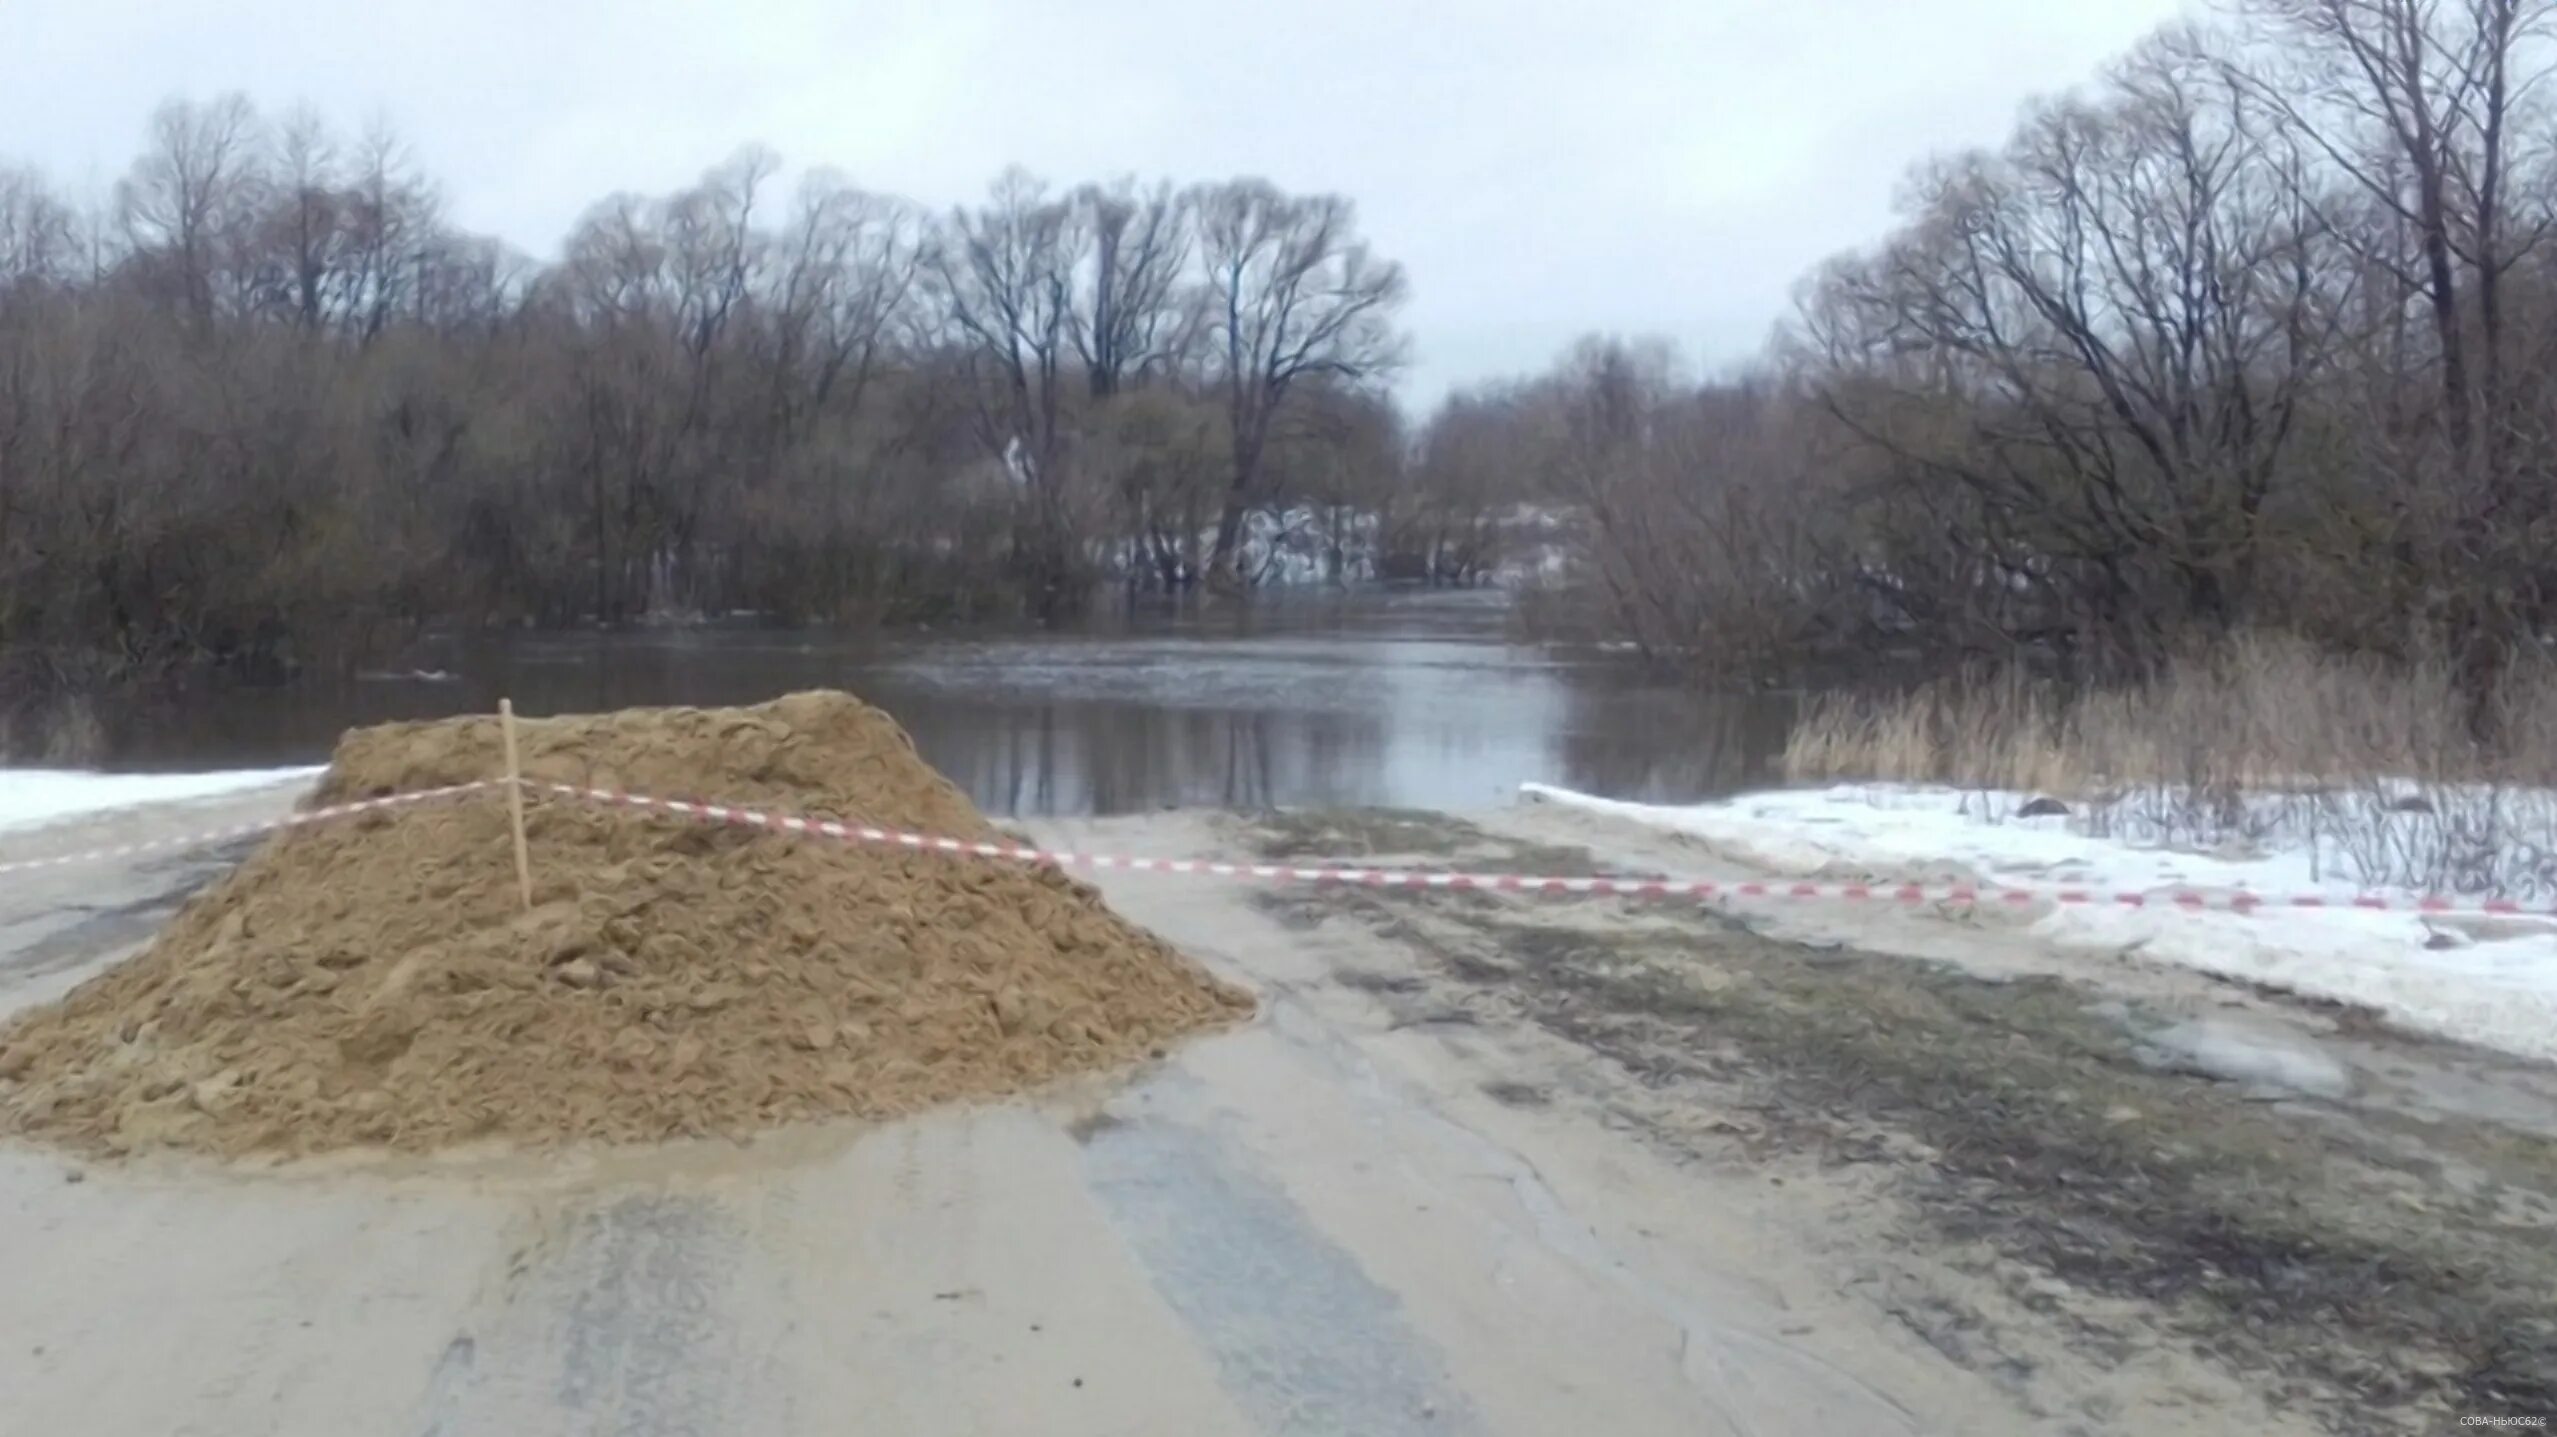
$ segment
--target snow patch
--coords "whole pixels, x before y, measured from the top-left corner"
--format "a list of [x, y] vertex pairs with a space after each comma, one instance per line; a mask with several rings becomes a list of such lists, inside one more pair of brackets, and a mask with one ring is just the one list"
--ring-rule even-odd
[[2352, 1079], [2347, 1069], [2334, 1058], [2287, 1037], [2268, 1034], [2220, 1020], [2202, 1019], [2174, 1025], [2150, 1036], [2149, 1042], [2164, 1065], [2251, 1087], [2279, 1089], [2339, 1100], [2351, 1094]]
[[0, 830], [25, 828], [105, 811], [161, 803], [208, 798], [287, 783], [308, 783], [325, 771], [321, 766], [187, 773], [113, 774], [74, 770], [0, 768]]
[[[2197, 853], [2072, 831], [2070, 816], [2019, 817], [2028, 796], [1920, 786], [1856, 785], [1759, 793], [1693, 806], [1638, 805], [1530, 783], [1523, 794], [1697, 839], [1732, 860], [1788, 877], [1988, 882], [2012, 887], [2083, 886], [2112, 892], [2353, 896], [2320, 878], [2324, 865], [2313, 843], [2257, 838], [2240, 851]], [[2349, 909], [2194, 911], [2170, 905], [2052, 905], [2031, 918], [2035, 935], [2064, 949], [2108, 957], [2133, 954], [2313, 998], [2372, 1007], [2404, 1026], [2536, 1059], [2557, 1060], [2557, 936], [2540, 924], [2458, 923], [2456, 943], [2444, 946], [2445, 922], [2413, 913]]]

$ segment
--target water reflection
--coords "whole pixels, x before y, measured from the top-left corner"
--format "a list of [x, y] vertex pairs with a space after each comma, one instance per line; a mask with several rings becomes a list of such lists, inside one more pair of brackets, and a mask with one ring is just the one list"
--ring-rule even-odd
[[803, 687], [847, 687], [889, 710], [913, 733], [920, 751], [994, 815], [1109, 813], [1184, 806], [1259, 807], [1378, 805], [1465, 809], [1506, 803], [1520, 781], [1541, 780], [1626, 797], [1683, 802], [1765, 782], [1791, 707], [1782, 699], [1702, 694], [1632, 668], [1620, 655], [1516, 647], [1504, 641], [1504, 612], [1493, 596], [1422, 594], [1266, 604], [1247, 612], [1118, 615], [1080, 633], [873, 640], [806, 631], [702, 630], [600, 635], [524, 635], [439, 658], [460, 681], [343, 683], [193, 694], [176, 703], [136, 705], [109, 720], [117, 767], [204, 767], [316, 761], [348, 725], [491, 709], [501, 692], [530, 714], [670, 703], [745, 704]]
[[1786, 694], [1703, 694], [1682, 688], [1646, 686], [1619, 689], [1592, 680], [1571, 686], [1573, 715], [1559, 730], [1556, 761], [1562, 785], [1610, 796], [1657, 802], [1690, 802], [1771, 784], [1799, 701]]
[[1380, 746], [1381, 725], [1356, 721], [1365, 733], [1344, 737], [1344, 725], [1306, 722], [1297, 716], [1263, 713], [1042, 705], [1030, 710], [982, 710], [918, 740], [918, 746], [988, 811], [1014, 814], [1120, 812], [1182, 806], [1259, 807], [1385, 802], [1386, 787], [1370, 761]]

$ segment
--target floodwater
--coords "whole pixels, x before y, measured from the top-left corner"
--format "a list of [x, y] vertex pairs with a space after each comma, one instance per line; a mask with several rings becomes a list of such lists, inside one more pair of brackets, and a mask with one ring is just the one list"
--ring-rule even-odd
[[424, 650], [427, 673], [190, 692], [182, 701], [135, 703], [105, 714], [108, 768], [173, 770], [322, 762], [342, 728], [393, 719], [491, 711], [502, 694], [527, 715], [660, 704], [743, 704], [814, 686], [846, 688], [890, 711], [913, 735], [922, 753], [995, 816], [1112, 814], [1172, 807], [1391, 806], [1462, 810], [1507, 803], [1521, 781], [1537, 780], [1631, 799], [1694, 801], [1767, 781], [1789, 714], [1781, 697], [1704, 694], [1615, 653], [1510, 642], [1503, 596], [1478, 591], [1260, 596], [1250, 606], [1119, 611], [1072, 632], [876, 636], [734, 625], [605, 633], [535, 633]]

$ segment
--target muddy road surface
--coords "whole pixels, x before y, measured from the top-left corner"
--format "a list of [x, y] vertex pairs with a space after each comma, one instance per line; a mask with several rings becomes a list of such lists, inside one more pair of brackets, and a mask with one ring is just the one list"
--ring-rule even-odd
[[[887, 1126], [795, 1129], [753, 1144], [238, 1168], [167, 1159], [92, 1164], [21, 1144], [0, 1148], [0, 1431], [507, 1433], [2200, 1433], [2453, 1431], [2461, 1417], [2557, 1416], [2557, 1083], [2548, 1071], [2394, 1034], [2368, 1019], [2121, 961], [2071, 968], [1998, 924], [1934, 914], [1740, 913], [1472, 894], [1287, 889], [1131, 874], [1105, 881], [1113, 905], [1262, 995], [1260, 1017], [1121, 1078]], [[1470, 817], [1368, 810], [1258, 817], [1195, 812], [1029, 824], [1033, 838], [1105, 850], [1199, 855], [1353, 856], [1544, 872], [1732, 872], [1704, 850], [1532, 807]], [[126, 953], [238, 851], [218, 849], [0, 878], [0, 1013], [54, 996]], [[0, 858], [82, 837], [121, 841], [281, 810], [278, 792], [0, 837]]]

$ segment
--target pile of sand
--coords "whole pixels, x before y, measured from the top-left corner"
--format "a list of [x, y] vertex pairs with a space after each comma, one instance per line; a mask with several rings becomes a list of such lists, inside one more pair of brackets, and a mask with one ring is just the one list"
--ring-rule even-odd
[[[1250, 1004], [1054, 870], [759, 833], [554, 799], [532, 800], [528, 820], [537, 906], [526, 914], [517, 892], [502, 790], [484, 795], [285, 833], [192, 903], [144, 953], [0, 1030], [0, 1127], [110, 1152], [155, 1145], [297, 1154], [363, 1144], [417, 1150], [476, 1139], [621, 1141], [746, 1132], [795, 1119], [887, 1115], [1142, 1059], [1179, 1034], [1239, 1018]], [[810, 692], [746, 710], [647, 710], [529, 722], [520, 727], [527, 776], [660, 795], [706, 798], [967, 837], [994, 833], [965, 797], [921, 760], [892, 719], [844, 694]], [[316, 803], [485, 779], [503, 771], [495, 720], [471, 719], [364, 729], [342, 740]]]

